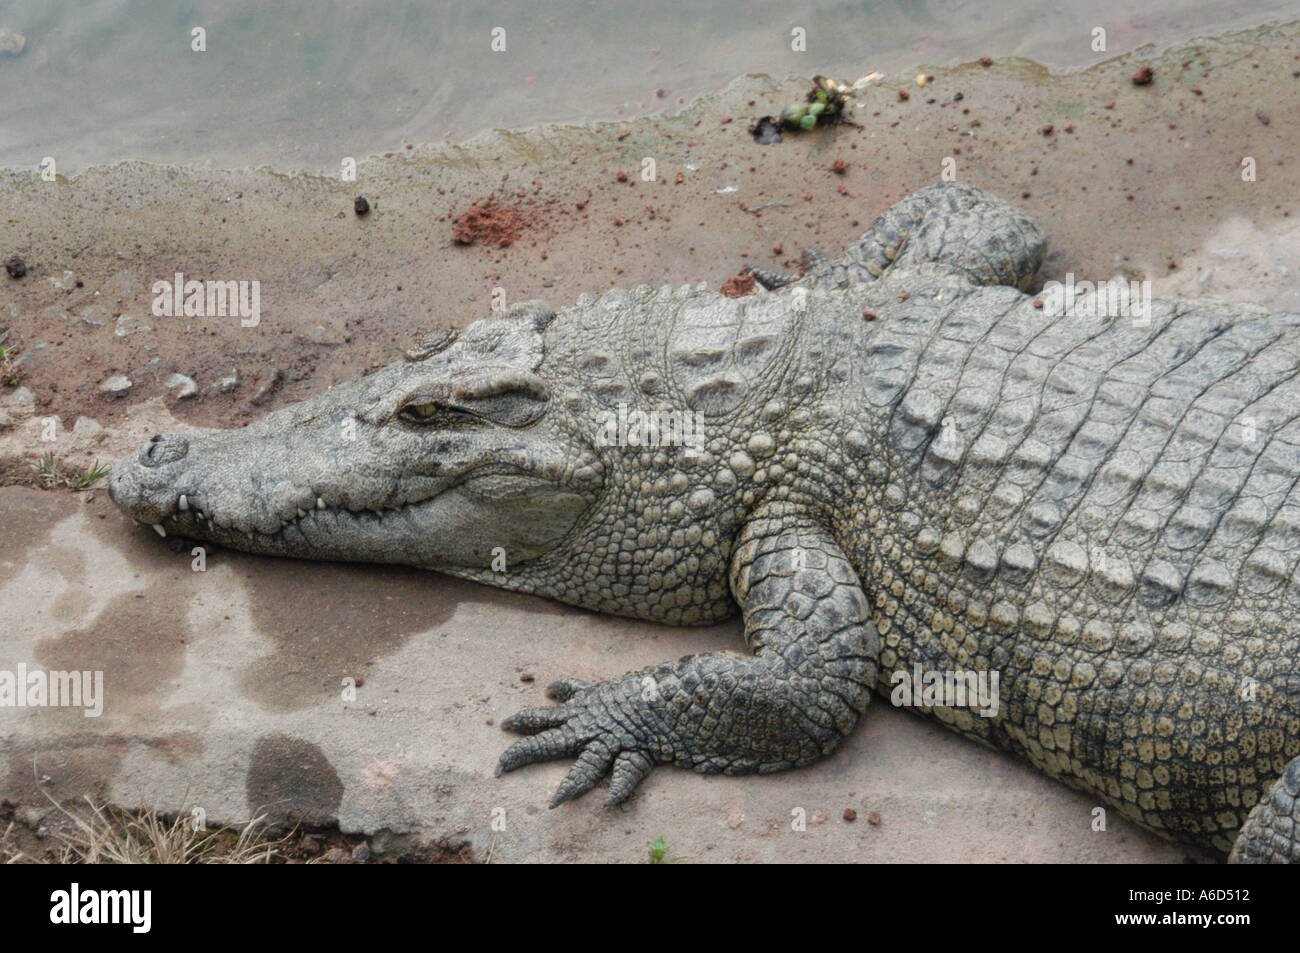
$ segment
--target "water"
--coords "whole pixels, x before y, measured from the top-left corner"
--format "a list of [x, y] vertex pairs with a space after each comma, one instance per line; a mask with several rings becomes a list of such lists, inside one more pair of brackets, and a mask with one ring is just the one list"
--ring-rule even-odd
[[[887, 2], [728, 0], [688, 7], [672, 0], [458, 3], [384, 3], [374, 0], [262, 3], [243, 0], [0, 0], [0, 25], [27, 35], [27, 48], [19, 58], [0, 57], [0, 167], [32, 168], [51, 155], [62, 174], [123, 159], [336, 171], [341, 159], [399, 150], [404, 144], [462, 140], [484, 129], [635, 116], [667, 108], [749, 72], [806, 75], [820, 72], [851, 80], [867, 73], [1014, 55], [1033, 58], [1055, 69], [1076, 69], [1150, 43], [1158, 49], [1194, 36], [1300, 18], [1300, 0], [1162, 0], [1136, 14], [1130, 0], [1098, 0], [1082, 13], [1077, 4], [1047, 0], [894, 0]], [[194, 27], [206, 29], [206, 52], [191, 50]], [[1107, 29], [1106, 52], [1091, 49], [1096, 26]], [[792, 50], [794, 28], [806, 30], [806, 51]], [[504, 51], [491, 50], [494, 28], [504, 29]]]

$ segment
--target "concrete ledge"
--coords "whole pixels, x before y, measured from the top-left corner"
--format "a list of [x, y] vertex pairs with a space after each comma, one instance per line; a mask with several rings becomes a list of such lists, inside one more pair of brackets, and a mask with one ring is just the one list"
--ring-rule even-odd
[[[602, 789], [551, 812], [545, 804], [568, 766], [558, 761], [496, 779], [493, 765], [509, 739], [498, 722], [523, 706], [544, 704], [543, 685], [559, 676], [608, 677], [645, 664], [740, 644], [739, 623], [689, 631], [607, 617], [415, 570], [278, 560], [218, 550], [207, 553], [206, 571], [121, 514], [102, 493], [47, 492], [0, 487], [0, 522], [8, 544], [0, 558], [0, 600], [7, 620], [0, 634], [0, 668], [95, 670], [104, 672], [104, 713], [96, 718], [68, 708], [0, 708], [0, 800], [44, 807], [43, 791], [66, 803], [90, 794], [127, 808], [146, 805], [170, 812], [203, 808], [209, 823], [240, 823], [257, 814], [430, 841], [450, 835], [470, 841], [477, 857], [506, 861], [644, 861], [648, 844], [662, 834], [674, 855], [690, 861], [1175, 862], [1204, 854], [1159, 840], [1111, 814], [1106, 832], [1091, 831], [1093, 803], [1015, 762], [877, 700], [864, 722], [836, 755], [809, 769], [761, 777], [705, 777], [670, 768], [658, 769], [623, 809], [604, 809]], [[343, 678], [359, 679], [354, 702], [343, 699]], [[801, 812], [807, 831], [791, 830]]]

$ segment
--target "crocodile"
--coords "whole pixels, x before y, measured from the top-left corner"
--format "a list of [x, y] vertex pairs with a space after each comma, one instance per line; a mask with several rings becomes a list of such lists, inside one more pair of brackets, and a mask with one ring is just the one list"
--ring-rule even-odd
[[[1249, 862], [1300, 860], [1300, 318], [1221, 302], [1156, 300], [1139, 316], [1055, 313], [1034, 296], [1046, 239], [1020, 209], [971, 185], [940, 182], [889, 208], [856, 244], [834, 260], [812, 252], [801, 277], [754, 271], [764, 290], [736, 299], [700, 287], [617, 289], [558, 310], [534, 300], [452, 332], [433, 331], [395, 363], [233, 430], [159, 434], [111, 471], [112, 499], [156, 531], [276, 556], [414, 565], [607, 613], [679, 625], [711, 624], [740, 612], [748, 651], [699, 654], [599, 682], [563, 678], [547, 688], [552, 704], [527, 708], [502, 723], [520, 736], [500, 756], [498, 773], [549, 759], [574, 759], [551, 805], [582, 795], [608, 776], [608, 803], [622, 803], [658, 764], [739, 775], [804, 767], [832, 752], [879, 693], [985, 745], [1014, 754], [1157, 834]], [[958, 690], [974, 677], [995, 688], [995, 703], [981, 707]]]

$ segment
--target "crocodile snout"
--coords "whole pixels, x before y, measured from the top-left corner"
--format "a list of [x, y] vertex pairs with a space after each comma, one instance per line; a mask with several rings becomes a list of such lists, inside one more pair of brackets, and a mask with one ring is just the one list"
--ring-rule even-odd
[[185, 457], [189, 448], [189, 441], [184, 437], [177, 434], [168, 435], [154, 435], [148, 444], [141, 448], [138, 457], [139, 463], [145, 467], [156, 467], [175, 462]]
[[154, 436], [135, 453], [125, 457], [114, 466], [108, 482], [109, 493], [114, 502], [139, 520], [156, 526], [178, 510], [176, 483], [180, 468], [177, 464], [184, 460], [189, 450], [189, 441], [183, 436], [176, 434]]

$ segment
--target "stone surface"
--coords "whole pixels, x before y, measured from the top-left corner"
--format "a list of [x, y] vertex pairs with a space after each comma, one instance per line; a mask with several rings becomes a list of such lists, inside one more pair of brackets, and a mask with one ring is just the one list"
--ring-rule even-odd
[[178, 399], [192, 398], [198, 393], [197, 384], [191, 377], [175, 372], [166, 379], [164, 386], [173, 392], [173, 396]]
[[[103, 670], [105, 705], [100, 718], [54, 709], [0, 709], [0, 798], [33, 809], [48, 805], [41, 791], [67, 802], [101, 791], [117, 804], [206, 809], [210, 823], [240, 823], [256, 813], [336, 818], [344, 831], [412, 833], [426, 840], [454, 834], [500, 861], [641, 861], [658, 835], [685, 861], [999, 862], [1174, 862], [1205, 855], [1158, 839], [1112, 814], [1105, 833], [1091, 830], [1093, 803], [1022, 764], [876, 700], [861, 725], [831, 758], [798, 772], [736, 778], [659, 769], [623, 809], [607, 810], [590, 798], [547, 811], [546, 800], [569, 766], [559, 762], [498, 778], [492, 772], [507, 736], [498, 721], [525, 705], [542, 704], [545, 682], [563, 675], [605, 677], [688, 653], [742, 648], [738, 622], [692, 631], [602, 616], [417, 570], [302, 562], [211, 550], [203, 573], [193, 571], [191, 552], [172, 553], [148, 528], [135, 526], [98, 491], [87, 505], [78, 494], [0, 487], [0, 599], [7, 608], [0, 648], [4, 666]], [[880, 821], [851, 825], [838, 819], [848, 807]], [[343, 678], [360, 676], [355, 701], [344, 700]], [[797, 811], [809, 818], [806, 833], [791, 830]]]
[[132, 387], [132, 382], [126, 375], [118, 374], [106, 379], [100, 386], [100, 391], [108, 396], [117, 397], [125, 397], [130, 391]]

